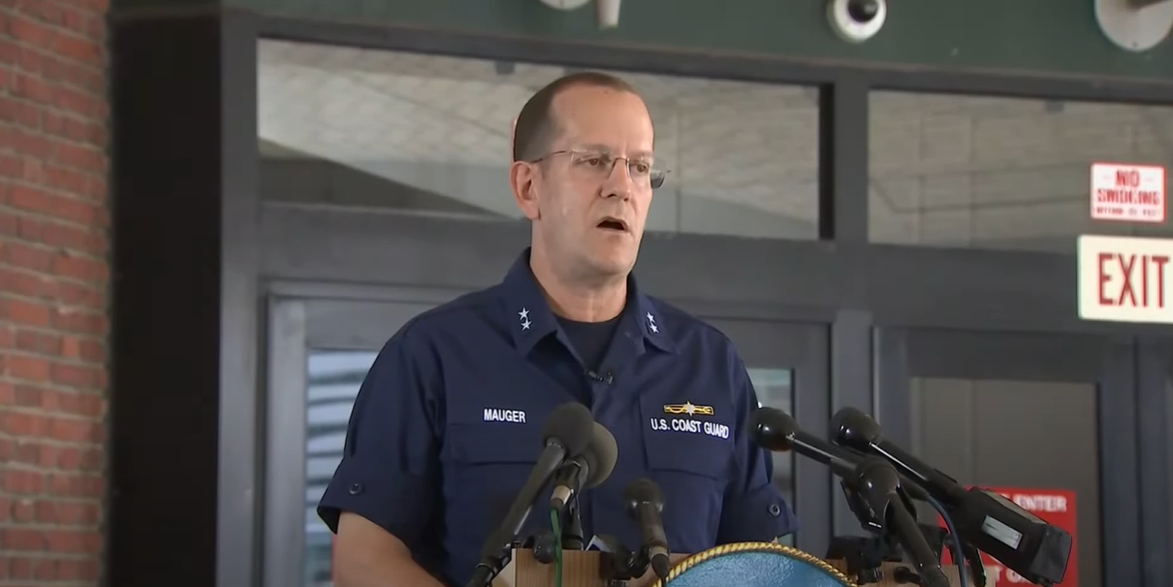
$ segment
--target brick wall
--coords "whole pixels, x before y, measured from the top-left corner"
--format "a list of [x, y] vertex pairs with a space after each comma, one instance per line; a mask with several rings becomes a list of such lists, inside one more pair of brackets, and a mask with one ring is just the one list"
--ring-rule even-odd
[[106, 369], [109, 243], [107, 201], [106, 0], [0, 0], [0, 585], [98, 585], [101, 568], [105, 455]]

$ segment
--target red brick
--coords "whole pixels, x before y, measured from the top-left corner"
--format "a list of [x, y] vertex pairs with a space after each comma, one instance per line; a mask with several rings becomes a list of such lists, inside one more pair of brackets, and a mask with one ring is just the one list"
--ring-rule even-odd
[[15, 325], [34, 327], [48, 327], [53, 319], [54, 314], [51, 308], [45, 304], [21, 299], [0, 297], [0, 319]]
[[31, 330], [17, 330], [16, 335], [16, 349], [34, 354], [43, 355], [61, 355], [62, 343], [61, 336], [56, 333]]
[[31, 500], [17, 500], [12, 503], [11, 509], [12, 513], [12, 519], [17, 522], [31, 522], [35, 520], [36, 516], [34, 504]]
[[42, 395], [39, 389], [26, 386], [16, 386], [14, 389], [14, 400], [16, 405], [28, 407], [37, 407], [43, 402]]
[[34, 569], [34, 576], [36, 579], [47, 580], [53, 580], [56, 576], [56, 564], [51, 560], [42, 559], [37, 562]]
[[51, 374], [51, 365], [46, 359], [29, 356], [14, 354], [9, 354], [4, 357], [4, 368], [0, 371], [0, 375], [17, 379], [32, 381], [48, 381]]
[[45, 549], [48, 542], [42, 531], [18, 527], [0, 530], [0, 548], [7, 550], [26, 551], [31, 551], [38, 552]]
[[4, 291], [9, 294], [13, 294], [29, 298], [50, 299], [54, 297], [54, 283], [41, 274], [16, 270], [0, 266], [0, 283], [4, 283]]
[[[49, 249], [37, 246], [30, 246], [22, 242], [6, 242], [3, 247], [4, 259], [10, 266], [46, 274], [52, 274], [53, 254]], [[22, 199], [26, 194], [31, 198], [37, 197], [21, 190], [12, 190], [15, 196]]]
[[105, 489], [106, 338], [108, 329], [109, 238], [106, 76], [106, 0], [0, 0], [0, 188], [0, 585], [98, 585], [101, 572], [102, 506]]
[[[15, 330], [12, 325], [0, 323], [0, 348], [13, 348], [15, 345]], [[0, 383], [0, 389], [3, 389], [5, 384]]]
[[52, 314], [51, 320], [54, 327], [62, 331], [85, 334], [102, 335], [106, 334], [107, 319], [104, 313], [84, 311], [80, 309], [57, 309]]
[[74, 419], [55, 418], [49, 421], [49, 434], [53, 439], [73, 443], [83, 443], [92, 441], [100, 435], [101, 427], [96, 424]]
[[28, 558], [22, 558], [12, 557], [10, 561], [10, 577], [16, 579], [28, 579], [32, 577], [32, 571], [33, 565], [36, 559]]
[[105, 309], [105, 289], [93, 286], [98, 284], [88, 285], [70, 282], [60, 282], [57, 291], [58, 299], [63, 303], [70, 306], [97, 309]]

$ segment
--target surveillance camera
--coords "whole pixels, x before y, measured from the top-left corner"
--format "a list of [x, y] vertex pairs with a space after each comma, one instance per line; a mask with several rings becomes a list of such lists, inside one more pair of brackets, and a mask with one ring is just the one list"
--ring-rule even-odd
[[883, 26], [886, 18], [887, 8], [886, 0], [827, 0], [827, 12], [831, 27], [838, 36], [851, 43], [861, 43], [875, 36]]
[[618, 27], [620, 14], [621, 0], [595, 0], [597, 12], [596, 12], [598, 28], [602, 29], [609, 29]]
[[[594, 0], [596, 5], [596, 21], [599, 29], [612, 29], [618, 27], [620, 14], [621, 0]], [[558, 10], [569, 11], [576, 10], [592, 0], [540, 0], [543, 4]]]

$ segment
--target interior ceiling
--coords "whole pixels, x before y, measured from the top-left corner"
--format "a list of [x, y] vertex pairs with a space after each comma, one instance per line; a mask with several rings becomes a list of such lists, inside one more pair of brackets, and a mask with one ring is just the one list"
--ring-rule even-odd
[[[1173, 157], [1173, 108], [1050, 102], [1035, 100], [875, 92], [871, 99], [870, 144], [873, 236], [887, 234], [898, 241], [904, 233], [990, 239], [1078, 234], [1087, 223], [1089, 165], [1095, 161], [1167, 164]], [[260, 144], [266, 156], [325, 158], [437, 192], [413, 171], [443, 167], [458, 175], [465, 169], [489, 170], [504, 185], [509, 148], [509, 123], [533, 91], [566, 72], [565, 68], [266, 40], [260, 43]], [[640, 89], [656, 122], [658, 163], [671, 170], [670, 187], [679, 196], [711, 200], [811, 223], [816, 221], [818, 119], [816, 93], [812, 88], [617, 72]], [[478, 190], [469, 188], [467, 197], [475, 201]]]

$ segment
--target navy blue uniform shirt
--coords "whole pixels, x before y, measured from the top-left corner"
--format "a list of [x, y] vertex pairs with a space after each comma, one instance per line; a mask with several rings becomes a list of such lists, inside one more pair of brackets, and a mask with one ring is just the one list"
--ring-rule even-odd
[[[550, 310], [530, 270], [526, 250], [500, 285], [467, 295], [418, 316], [396, 333], [380, 352], [361, 387], [350, 418], [343, 458], [318, 507], [319, 515], [334, 532], [341, 510], [356, 513], [379, 525], [406, 543], [422, 566], [452, 585], [463, 585], [470, 577], [485, 538], [498, 524], [541, 452], [543, 420], [560, 404], [577, 401], [590, 407], [596, 420], [614, 433], [619, 449], [618, 463], [607, 481], [579, 497], [584, 535], [613, 534], [629, 549], [641, 544], [638, 525], [624, 514], [621, 495], [625, 487], [640, 476], [655, 480], [664, 495], [663, 526], [672, 552], [695, 553], [722, 543], [771, 540], [796, 530], [795, 518], [773, 483], [770, 455], [753, 444], [745, 427], [757, 401], [745, 368], [730, 341], [719, 331], [665, 303], [639, 293], [631, 279], [627, 307], [613, 327], [613, 339], [597, 365], [586, 366], [563, 327]], [[527, 535], [549, 530], [547, 489], [528, 520]]]

